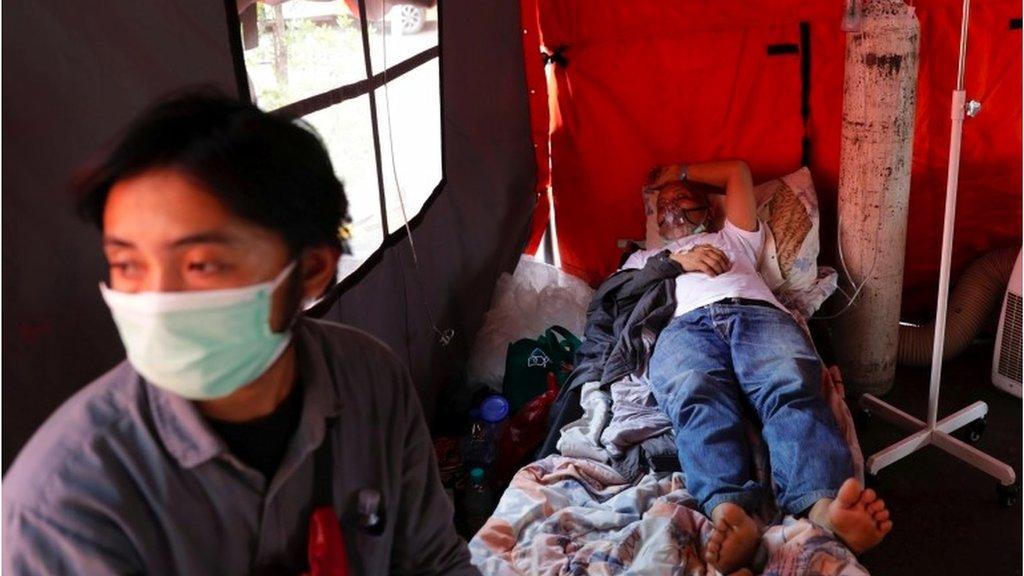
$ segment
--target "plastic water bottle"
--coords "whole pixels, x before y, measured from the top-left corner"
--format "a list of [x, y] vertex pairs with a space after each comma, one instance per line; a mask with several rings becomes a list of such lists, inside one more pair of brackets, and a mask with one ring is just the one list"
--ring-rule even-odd
[[468, 434], [461, 439], [460, 446], [462, 454], [462, 460], [465, 470], [469, 470], [478, 465], [483, 465], [487, 455], [487, 431], [486, 426], [480, 417], [479, 409], [475, 408], [470, 410], [469, 414], [471, 421], [470, 428]]
[[493, 497], [490, 489], [487, 485], [485, 479], [485, 471], [478, 467], [472, 469], [469, 474], [469, 482], [464, 495], [464, 505], [466, 525], [471, 535], [475, 535], [486, 522], [493, 510]]
[[487, 469], [493, 464], [497, 456], [498, 442], [507, 422], [509, 410], [509, 403], [504, 397], [495, 394], [484, 399], [479, 408], [470, 412], [475, 418], [463, 447], [463, 459], [467, 466]]

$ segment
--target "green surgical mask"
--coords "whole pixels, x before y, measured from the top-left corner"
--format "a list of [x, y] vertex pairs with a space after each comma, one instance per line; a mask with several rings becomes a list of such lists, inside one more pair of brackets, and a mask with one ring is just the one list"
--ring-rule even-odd
[[296, 266], [292, 261], [273, 281], [236, 289], [198, 291], [126, 293], [112, 290], [101, 283], [100, 290], [112, 314], [131, 364], [149, 383], [186, 398], [197, 400], [224, 397], [261, 376], [282, 354], [291, 340], [291, 329], [274, 333], [269, 325], [273, 294]]

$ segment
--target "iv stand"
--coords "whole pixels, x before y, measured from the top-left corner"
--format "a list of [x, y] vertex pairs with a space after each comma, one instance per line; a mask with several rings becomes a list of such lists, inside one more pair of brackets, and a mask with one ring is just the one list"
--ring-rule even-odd
[[938, 299], [933, 348], [927, 422], [923, 422], [869, 394], [862, 395], [860, 402], [862, 408], [912, 433], [911, 435], [872, 455], [866, 461], [867, 472], [873, 477], [883, 468], [929, 445], [933, 445], [999, 480], [999, 493], [1005, 505], [1011, 503], [1016, 492], [1015, 473], [1012, 467], [951, 436], [951, 432], [985, 417], [989, 408], [983, 400], [976, 402], [937, 422], [937, 413], [944, 345], [957, 193], [962, 131], [965, 113], [973, 118], [981, 108], [977, 102], [965, 103], [964, 80], [970, 0], [963, 0], [963, 7], [957, 84], [952, 97], [952, 120]]

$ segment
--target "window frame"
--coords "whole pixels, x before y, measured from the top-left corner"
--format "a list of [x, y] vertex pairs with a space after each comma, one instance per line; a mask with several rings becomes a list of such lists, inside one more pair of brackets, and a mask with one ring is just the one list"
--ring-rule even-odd
[[[437, 1], [437, 44], [387, 67], [374, 75], [370, 51], [369, 23], [366, 18], [366, 0], [358, 0], [360, 33], [365, 72], [362, 80], [336, 87], [268, 111], [295, 119], [300, 119], [308, 115], [365, 95], [368, 96], [379, 199], [379, 206], [383, 236], [381, 244], [359, 264], [357, 268], [332, 286], [321, 300], [306, 312], [318, 317], [328, 310], [344, 292], [357, 283], [379, 264], [386, 252], [406, 239], [410, 227], [418, 226], [447, 182], [446, 128], [445, 123], [443, 36], [443, 0]], [[416, 214], [409, 219], [408, 226], [404, 224], [392, 230], [387, 219], [387, 208], [381, 152], [380, 128], [377, 113], [376, 92], [387, 84], [437, 58], [438, 64], [439, 113], [441, 177]], [[237, 89], [240, 98], [255, 104], [248, 78], [241, 33], [241, 24], [235, 0], [224, 0]]]

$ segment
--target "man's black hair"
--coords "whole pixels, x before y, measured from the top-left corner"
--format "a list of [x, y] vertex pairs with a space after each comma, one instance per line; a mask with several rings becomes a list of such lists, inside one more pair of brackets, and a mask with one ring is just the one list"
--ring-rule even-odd
[[118, 181], [156, 168], [171, 168], [180, 170], [201, 184], [233, 213], [251, 222], [280, 233], [291, 250], [296, 253], [307, 247], [326, 245], [344, 248], [339, 232], [347, 216], [347, 202], [342, 184], [335, 175], [328, 154], [319, 138], [312, 130], [281, 116], [261, 111], [254, 105], [236, 100], [210, 90], [187, 92], [158, 102], [130, 124], [122, 139], [102, 163], [79, 180], [76, 186], [79, 214], [102, 229], [104, 208], [111, 187]]

